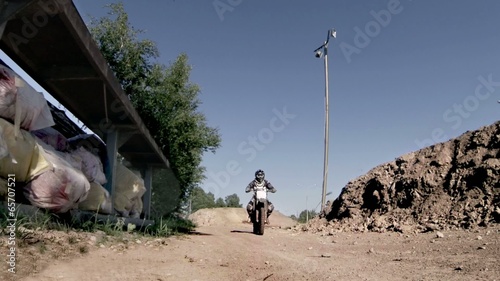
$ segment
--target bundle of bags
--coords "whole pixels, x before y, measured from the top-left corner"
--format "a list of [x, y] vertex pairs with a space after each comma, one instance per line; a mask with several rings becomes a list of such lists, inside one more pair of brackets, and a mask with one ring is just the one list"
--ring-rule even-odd
[[[23, 188], [24, 195], [33, 206], [50, 210], [57, 213], [63, 213], [75, 208], [107, 214], [112, 214], [111, 200], [113, 200], [115, 210], [122, 216], [138, 218], [142, 212], [143, 208], [142, 197], [146, 190], [143, 180], [138, 173], [133, 171], [121, 164], [117, 164], [116, 173], [115, 193], [112, 199], [109, 193], [103, 186], [107, 181], [102, 168], [102, 163], [98, 157], [83, 147], [67, 152], [60, 151], [24, 130], [21, 130], [18, 137], [14, 137], [14, 125], [0, 117], [0, 178], [6, 179], [9, 174], [14, 174], [18, 182], [28, 183]], [[7, 191], [7, 185], [1, 184], [0, 195], [6, 196]]]
[[115, 189], [112, 198], [106, 189], [96, 182], [91, 182], [90, 190], [85, 201], [81, 202], [78, 207], [80, 210], [94, 211], [99, 210], [101, 213], [108, 214], [112, 213], [111, 200], [113, 200], [113, 208], [121, 217], [139, 218], [143, 210], [143, 203], [142, 198], [146, 190], [143, 179], [141, 178], [140, 174], [131, 170], [119, 162], [116, 167], [115, 184]]
[[33, 206], [50, 210], [57, 213], [63, 213], [76, 208], [108, 214], [113, 212], [111, 205], [112, 199], [116, 211], [126, 217], [139, 217], [142, 211], [142, 197], [145, 192], [144, 182], [139, 174], [135, 173], [121, 164], [117, 165], [115, 192], [113, 199], [103, 185], [107, 182], [102, 163], [97, 155], [82, 145], [72, 149], [69, 141], [61, 134], [51, 127], [55, 124], [46, 101], [42, 94], [36, 91], [7, 66], [0, 64], [0, 196], [7, 196], [7, 184], [3, 184], [10, 174], [15, 175], [16, 181], [23, 183], [23, 193]]
[[[59, 136], [54, 136], [54, 134], [46, 134], [45, 142], [38, 138], [37, 141], [45, 150], [57, 155], [61, 158], [65, 159], [75, 169], [82, 175], [89, 184], [89, 187], [86, 196], [74, 201], [75, 203], [72, 207], [82, 210], [98, 212], [104, 214], [112, 214], [111, 200], [110, 193], [102, 186], [107, 183], [107, 182], [103, 169], [102, 163], [98, 156], [93, 154], [87, 149], [81, 146], [71, 151], [67, 145], [67, 141]], [[67, 147], [69, 151], [65, 152], [58, 151], [52, 146], [48, 145], [48, 143], [54, 144], [58, 147]], [[41, 187], [47, 190], [47, 187]], [[54, 140], [59, 140], [55, 142]]]
[[[75, 150], [67, 152], [60, 151], [24, 130], [20, 130], [18, 137], [14, 135], [14, 125], [0, 117], [0, 178], [6, 179], [10, 174], [15, 175], [16, 181], [26, 183], [23, 189], [23, 193], [33, 206], [50, 210], [57, 213], [64, 213], [71, 209], [79, 208], [84, 210], [95, 211], [108, 214], [112, 213], [111, 206], [111, 197], [102, 185], [107, 182], [102, 167], [100, 159], [81, 146]], [[6, 196], [6, 185], [2, 185], [1, 195]]]
[[90, 188], [90, 183], [80, 170], [74, 167], [79, 160], [61, 153], [39, 141], [32, 135], [28, 132], [24, 130], [20, 130], [17, 138], [14, 133], [15, 129], [13, 124], [1, 118], [0, 119], [0, 149], [3, 153], [0, 156], [0, 177], [6, 179], [10, 174], [15, 175], [16, 181], [20, 182], [27, 183], [23, 190], [25, 197], [29, 200], [32, 205], [59, 213], [63, 213], [69, 210], [77, 207], [78, 203], [85, 199]]

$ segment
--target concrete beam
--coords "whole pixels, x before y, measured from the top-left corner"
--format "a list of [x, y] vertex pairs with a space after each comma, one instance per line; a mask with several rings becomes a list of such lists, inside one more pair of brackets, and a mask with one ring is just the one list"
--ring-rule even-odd
[[80, 80], [101, 80], [101, 77], [97, 76], [93, 68], [88, 67], [76, 66], [53, 66], [51, 67], [47, 67], [40, 71], [40, 76], [47, 81], [59, 81]]
[[21, 10], [29, 4], [33, 0], [20, 0], [10, 1], [0, 0], [0, 25], [7, 22], [13, 16], [19, 11]]
[[105, 187], [108, 192], [109, 192], [112, 199], [111, 201], [113, 213], [114, 211], [114, 207], [113, 200], [115, 192], [116, 172], [117, 158], [118, 139], [119, 135], [118, 131], [112, 131], [107, 133], [106, 138], [106, 150], [107, 154], [108, 164], [105, 168], [105, 172], [107, 180]]

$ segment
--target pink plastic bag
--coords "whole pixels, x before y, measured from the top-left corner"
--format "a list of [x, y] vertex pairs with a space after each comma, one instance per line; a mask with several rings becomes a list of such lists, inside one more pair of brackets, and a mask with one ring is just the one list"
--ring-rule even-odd
[[64, 159], [55, 151], [45, 150], [46, 158], [48, 162], [52, 164], [52, 169], [49, 170], [36, 177], [24, 187], [24, 196], [30, 201], [33, 206], [46, 209], [58, 213], [64, 213], [72, 209], [76, 209], [79, 203], [85, 200], [90, 189], [90, 184], [82, 172], [76, 169], [68, 162]]

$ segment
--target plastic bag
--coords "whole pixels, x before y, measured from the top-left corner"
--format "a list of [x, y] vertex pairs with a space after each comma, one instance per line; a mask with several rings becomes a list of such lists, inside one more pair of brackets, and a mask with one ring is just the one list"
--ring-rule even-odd
[[107, 181], [106, 177], [103, 171], [103, 167], [102, 163], [98, 157], [87, 150], [83, 147], [78, 147], [77, 149], [71, 152], [71, 155], [74, 155], [82, 159], [82, 166], [81, 170], [90, 182], [96, 182], [102, 185], [108, 182]]
[[8, 186], [7, 179], [1, 178], [0, 176], [0, 198], [7, 198], [8, 192]]
[[17, 92], [17, 88], [15, 84], [15, 76], [5, 68], [1, 68], [0, 64], [0, 111], [2, 111], [9, 107], [14, 106], [16, 100]]
[[130, 218], [140, 218], [140, 216], [143, 210], [143, 202], [142, 197], [138, 197], [133, 200], [133, 205], [129, 214]]
[[78, 208], [81, 210], [98, 212], [104, 214], [111, 214], [112, 212], [111, 202], [111, 198], [108, 191], [101, 185], [95, 182], [90, 182], [90, 189], [86, 199], [80, 203], [79, 202]]
[[[43, 95], [43, 94], [36, 91], [14, 72], [9, 68], [0, 64], [0, 71], [4, 76], [14, 77], [15, 85], [17, 88], [17, 94], [13, 93], [13, 89], [3, 87], [7, 90], [2, 97], [2, 91], [0, 91], [0, 117], [13, 121], [22, 128], [29, 131], [41, 129], [55, 125], [51, 112]], [[4, 84], [11, 87], [12, 79], [8, 78]]]
[[45, 150], [46, 158], [51, 165], [51, 169], [41, 174], [36, 177], [24, 187], [24, 195], [30, 201], [33, 206], [46, 209], [58, 213], [64, 213], [72, 209], [76, 209], [79, 203], [85, 200], [90, 189], [90, 183], [81, 171], [77, 170], [67, 161], [54, 150]]
[[17, 181], [23, 182], [27, 182], [49, 169], [52, 166], [47, 162], [43, 148], [36, 142], [34, 137], [28, 132], [22, 129], [17, 139], [14, 134], [15, 129], [13, 124], [1, 118], [0, 119], [0, 149], [2, 152], [3, 157], [0, 157], [0, 177], [7, 178], [9, 174], [14, 174]]
[[47, 127], [47, 128], [32, 131], [31, 133], [37, 137], [45, 143], [55, 148], [56, 150], [61, 151], [66, 151], [68, 148], [68, 143], [66, 138], [59, 132], [51, 127]]
[[117, 164], [116, 171], [116, 181], [115, 190], [113, 196], [114, 209], [119, 212], [123, 216], [128, 217], [132, 211], [136, 202], [135, 200], [142, 197], [146, 191], [143, 179], [138, 176], [128, 168], [121, 164]]

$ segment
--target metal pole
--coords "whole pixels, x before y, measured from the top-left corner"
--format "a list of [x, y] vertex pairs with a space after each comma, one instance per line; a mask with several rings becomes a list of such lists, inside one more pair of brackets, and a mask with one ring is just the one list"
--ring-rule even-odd
[[331, 37], [336, 38], [336, 30], [331, 28], [328, 32], [327, 39], [322, 46], [321, 46], [314, 51], [316, 56], [316, 57], [320, 58], [322, 56], [321, 49], [325, 50], [324, 51], [324, 57], [325, 79], [325, 124], [324, 147], [324, 161], [323, 182], [322, 195], [321, 204], [322, 204], [320, 212], [322, 211], [325, 206], [327, 185], [328, 167], [328, 157], [329, 135], [329, 96], [328, 62], [328, 44]]
[[320, 213], [325, 206], [326, 194], [327, 187], [328, 165], [328, 156], [329, 134], [329, 96], [328, 87], [329, 89], [328, 80], [328, 56], [327, 52], [328, 44], [324, 45], [324, 51], [325, 79], [325, 134], [324, 139], [325, 137], [324, 144], [324, 165], [323, 178], [322, 197]]
[[[322, 202], [321, 201], [319, 202], [318, 203], [315, 208], [314, 210], [316, 211], [318, 207], [319, 207]], [[325, 195], [327, 196], [331, 194], [333, 192], [329, 192]], [[321, 210], [320, 211], [321, 213]]]
[[308, 212], [309, 214], [308, 210], [308, 206], [307, 201], [308, 203], [308, 198], [306, 195], [306, 224], [308, 221]]

